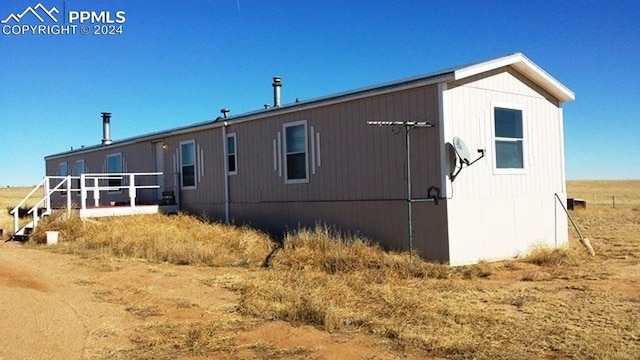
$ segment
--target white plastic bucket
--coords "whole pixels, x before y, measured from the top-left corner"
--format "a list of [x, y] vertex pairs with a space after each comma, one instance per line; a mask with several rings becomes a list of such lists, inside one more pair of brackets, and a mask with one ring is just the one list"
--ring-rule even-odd
[[57, 231], [46, 231], [46, 237], [47, 245], [53, 245], [57, 244], [58, 240], [59, 232]]

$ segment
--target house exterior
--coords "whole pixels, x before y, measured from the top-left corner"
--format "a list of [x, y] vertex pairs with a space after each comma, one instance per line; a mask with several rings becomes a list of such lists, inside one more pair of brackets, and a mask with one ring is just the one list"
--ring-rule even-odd
[[[281, 80], [274, 77], [274, 107], [215, 120], [118, 141], [109, 140], [107, 114], [103, 144], [46, 156], [46, 175], [78, 175], [85, 173], [163, 172], [149, 181], [162, 189], [138, 193], [136, 201], [143, 203], [158, 201], [170, 193], [178, 197], [181, 210], [217, 220], [248, 224], [275, 233], [321, 223], [368, 237], [389, 249], [405, 250], [410, 247], [426, 258], [457, 265], [517, 256], [538, 245], [559, 246], [568, 243], [567, 223], [560, 202], [566, 202], [564, 163], [562, 102], [574, 100], [573, 93], [520, 53], [360, 90], [284, 105], [279, 103]], [[463, 139], [476, 163], [463, 162], [452, 144], [454, 137]], [[113, 191], [100, 196], [100, 206], [127, 199], [124, 191]], [[65, 192], [52, 199], [64, 205]], [[115, 185], [125, 185], [125, 180], [110, 180]], [[380, 121], [382, 126], [367, 124]]]

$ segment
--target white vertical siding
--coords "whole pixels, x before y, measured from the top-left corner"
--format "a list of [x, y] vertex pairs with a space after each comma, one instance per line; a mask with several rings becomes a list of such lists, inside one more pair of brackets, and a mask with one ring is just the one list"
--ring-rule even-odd
[[[562, 142], [562, 117], [557, 102], [537, 86], [511, 68], [504, 68], [473, 77], [450, 85], [446, 93], [447, 102], [444, 109], [449, 137], [458, 136], [464, 139], [473, 157], [479, 156], [475, 149], [485, 149], [486, 158], [463, 170], [451, 185], [454, 196], [448, 203], [451, 262], [455, 264], [470, 263], [483, 259], [497, 259], [519, 254], [538, 244], [555, 245], [557, 233], [561, 244], [566, 242], [566, 220], [556, 216], [555, 209], [557, 205], [554, 193], [564, 194], [564, 178]], [[494, 170], [493, 109], [494, 104], [511, 104], [523, 110], [525, 174], [496, 174]]]

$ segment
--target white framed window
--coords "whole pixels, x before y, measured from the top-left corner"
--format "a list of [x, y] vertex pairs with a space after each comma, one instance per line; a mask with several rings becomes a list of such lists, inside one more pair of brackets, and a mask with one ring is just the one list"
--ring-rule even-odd
[[307, 183], [309, 180], [307, 128], [307, 120], [302, 120], [283, 125], [284, 135], [285, 177], [285, 183], [289, 184], [302, 183]]
[[[121, 153], [112, 154], [106, 156], [107, 163], [106, 167], [107, 173], [119, 174], [123, 172], [123, 162]], [[108, 179], [108, 185], [111, 189], [111, 187], [115, 188], [108, 190], [108, 193], [118, 193], [122, 192], [121, 186], [123, 182], [122, 180], [122, 176], [113, 176]]]
[[236, 133], [227, 134], [227, 165], [228, 175], [237, 175], [237, 152]]
[[[66, 177], [68, 174], [68, 167], [67, 162], [62, 162], [64, 163], [59, 163], [58, 174], [58, 175], [62, 177]], [[61, 190], [61, 195], [64, 196], [68, 195], [67, 194], [66, 190], [62, 191]], [[62, 189], [66, 189], [68, 185], [64, 184], [61, 187]], [[63, 181], [61, 178], [60, 181]]]
[[[75, 165], [74, 177], [75, 176], [80, 177], [84, 172], [85, 174], [85, 161], [83, 160], [76, 160]], [[73, 184], [73, 188], [76, 189], [80, 189], [81, 185], [79, 177], [78, 179], [74, 179]], [[78, 190], [77, 194], [79, 197], [80, 193]]]
[[194, 139], [189, 141], [181, 142], [180, 145], [180, 161], [181, 183], [181, 189], [196, 189], [196, 148]]
[[494, 154], [493, 161], [495, 174], [525, 174], [525, 153], [526, 149], [525, 142], [525, 121], [522, 108], [511, 105], [494, 104], [493, 109], [493, 118]]

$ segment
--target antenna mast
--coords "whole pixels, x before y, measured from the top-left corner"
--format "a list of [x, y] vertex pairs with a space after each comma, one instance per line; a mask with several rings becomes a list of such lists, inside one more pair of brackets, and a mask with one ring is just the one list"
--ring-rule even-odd
[[408, 227], [408, 239], [410, 254], [413, 255], [413, 242], [414, 238], [413, 221], [413, 211], [412, 206], [414, 201], [412, 197], [411, 165], [410, 146], [410, 130], [417, 127], [431, 127], [435, 126], [426, 121], [421, 122], [415, 121], [367, 121], [367, 125], [390, 126], [405, 126], [406, 148], [407, 174], [406, 183], [407, 181]]

